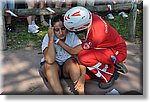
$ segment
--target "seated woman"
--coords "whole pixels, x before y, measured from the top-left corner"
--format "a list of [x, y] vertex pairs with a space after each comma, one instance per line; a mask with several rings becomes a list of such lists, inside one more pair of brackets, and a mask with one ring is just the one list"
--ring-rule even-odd
[[45, 36], [42, 43], [42, 51], [44, 56], [42, 60], [41, 61], [41, 66], [39, 70], [40, 74], [44, 80], [46, 78], [48, 82], [51, 86], [53, 90], [56, 94], [64, 94], [63, 89], [61, 85], [59, 77], [64, 76], [62, 77], [68, 78], [69, 76], [74, 84], [75, 91], [76, 89], [79, 94], [84, 94], [84, 88], [85, 78], [86, 68], [78, 63], [76, 59], [70, 54], [64, 50], [61, 46], [57, 45], [57, 43], [60, 39], [66, 44], [71, 47], [74, 47], [80, 44], [82, 44], [81, 43], [80, 39], [76, 36], [74, 32], [69, 32], [65, 27], [63, 24], [63, 16], [59, 15], [57, 15], [52, 18], [51, 26], [49, 26], [48, 32]]

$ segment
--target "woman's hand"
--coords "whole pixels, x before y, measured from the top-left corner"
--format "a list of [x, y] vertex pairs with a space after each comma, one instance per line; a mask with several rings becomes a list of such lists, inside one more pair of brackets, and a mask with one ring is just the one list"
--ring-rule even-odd
[[53, 27], [50, 25], [48, 29], [48, 34], [49, 40], [53, 41], [54, 39], [54, 27]]
[[75, 83], [74, 81], [75, 87], [74, 86], [75, 90], [77, 90], [80, 95], [83, 95], [84, 94], [84, 90], [85, 80], [85, 76], [83, 75], [81, 75], [77, 81], [76, 79]]
[[57, 44], [60, 39], [58, 39], [56, 35], [54, 33], [54, 26], [53, 28], [50, 24], [48, 31], [48, 36], [50, 41], [54, 41], [55, 44]]

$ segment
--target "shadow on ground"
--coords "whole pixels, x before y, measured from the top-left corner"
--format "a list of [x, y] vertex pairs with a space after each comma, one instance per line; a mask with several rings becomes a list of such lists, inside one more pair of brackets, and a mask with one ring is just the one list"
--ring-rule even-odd
[[[26, 49], [15, 50], [15, 51], [10, 50], [4, 51], [2, 52], [3, 58], [2, 70], [3, 82], [3, 93], [1, 94], [53, 94], [51, 88], [48, 90], [43, 81], [39, 75], [38, 71], [40, 59], [42, 58], [42, 55], [40, 54], [41, 50], [28, 49], [24, 48]], [[120, 94], [122, 94], [128, 91], [133, 91], [131, 90], [137, 91], [141, 93], [143, 93], [143, 83], [142, 78], [143, 80], [143, 73], [142, 75], [143, 69], [143, 63], [142, 59], [143, 55], [142, 50], [142, 45], [138, 44], [135, 44], [127, 42], [128, 50], [128, 55], [126, 60], [125, 63], [129, 71], [126, 75], [120, 75], [119, 79], [118, 79], [112, 87], [108, 89], [100, 89], [98, 86], [98, 82], [94, 80], [87, 81], [86, 84], [85, 89], [85, 93], [91, 95], [101, 95], [113, 89], [114, 89], [118, 90]], [[62, 79], [62, 83], [63, 85], [66, 89], [64, 90], [69, 90], [73, 87], [69, 79], [66, 80]]]

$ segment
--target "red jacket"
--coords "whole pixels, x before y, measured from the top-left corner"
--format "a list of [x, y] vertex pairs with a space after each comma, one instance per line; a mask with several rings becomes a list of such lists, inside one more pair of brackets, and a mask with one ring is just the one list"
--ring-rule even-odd
[[[110, 64], [112, 63], [112, 59], [110, 57], [111, 55], [115, 55], [117, 59], [116, 63], [121, 62], [125, 60], [127, 55], [127, 48], [125, 42], [115, 29], [112, 27], [99, 16], [95, 14], [92, 14], [92, 24], [89, 33], [87, 35], [87, 40], [82, 43], [82, 45], [83, 49], [88, 50], [93, 50], [93, 52], [96, 58], [99, 62]], [[84, 57], [83, 59], [83, 54], [84, 54], [88, 51], [84, 51], [84, 50], [79, 53], [79, 58], [81, 62], [86, 65], [84, 62], [87, 60], [89, 59]], [[109, 49], [109, 51], [107, 50], [105, 49]], [[104, 55], [103, 57], [102, 59], [102, 55]], [[103, 51], [101, 50], [104, 49]], [[82, 61], [83, 60], [85, 61]]]

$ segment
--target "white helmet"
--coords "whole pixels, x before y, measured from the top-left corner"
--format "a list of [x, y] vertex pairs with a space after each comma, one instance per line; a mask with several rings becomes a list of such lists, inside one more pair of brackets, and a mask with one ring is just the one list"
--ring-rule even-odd
[[73, 31], [80, 31], [86, 29], [90, 27], [92, 23], [92, 15], [90, 11], [83, 7], [79, 6], [75, 7], [74, 7], [67, 11], [64, 16], [64, 25], [68, 30]]

